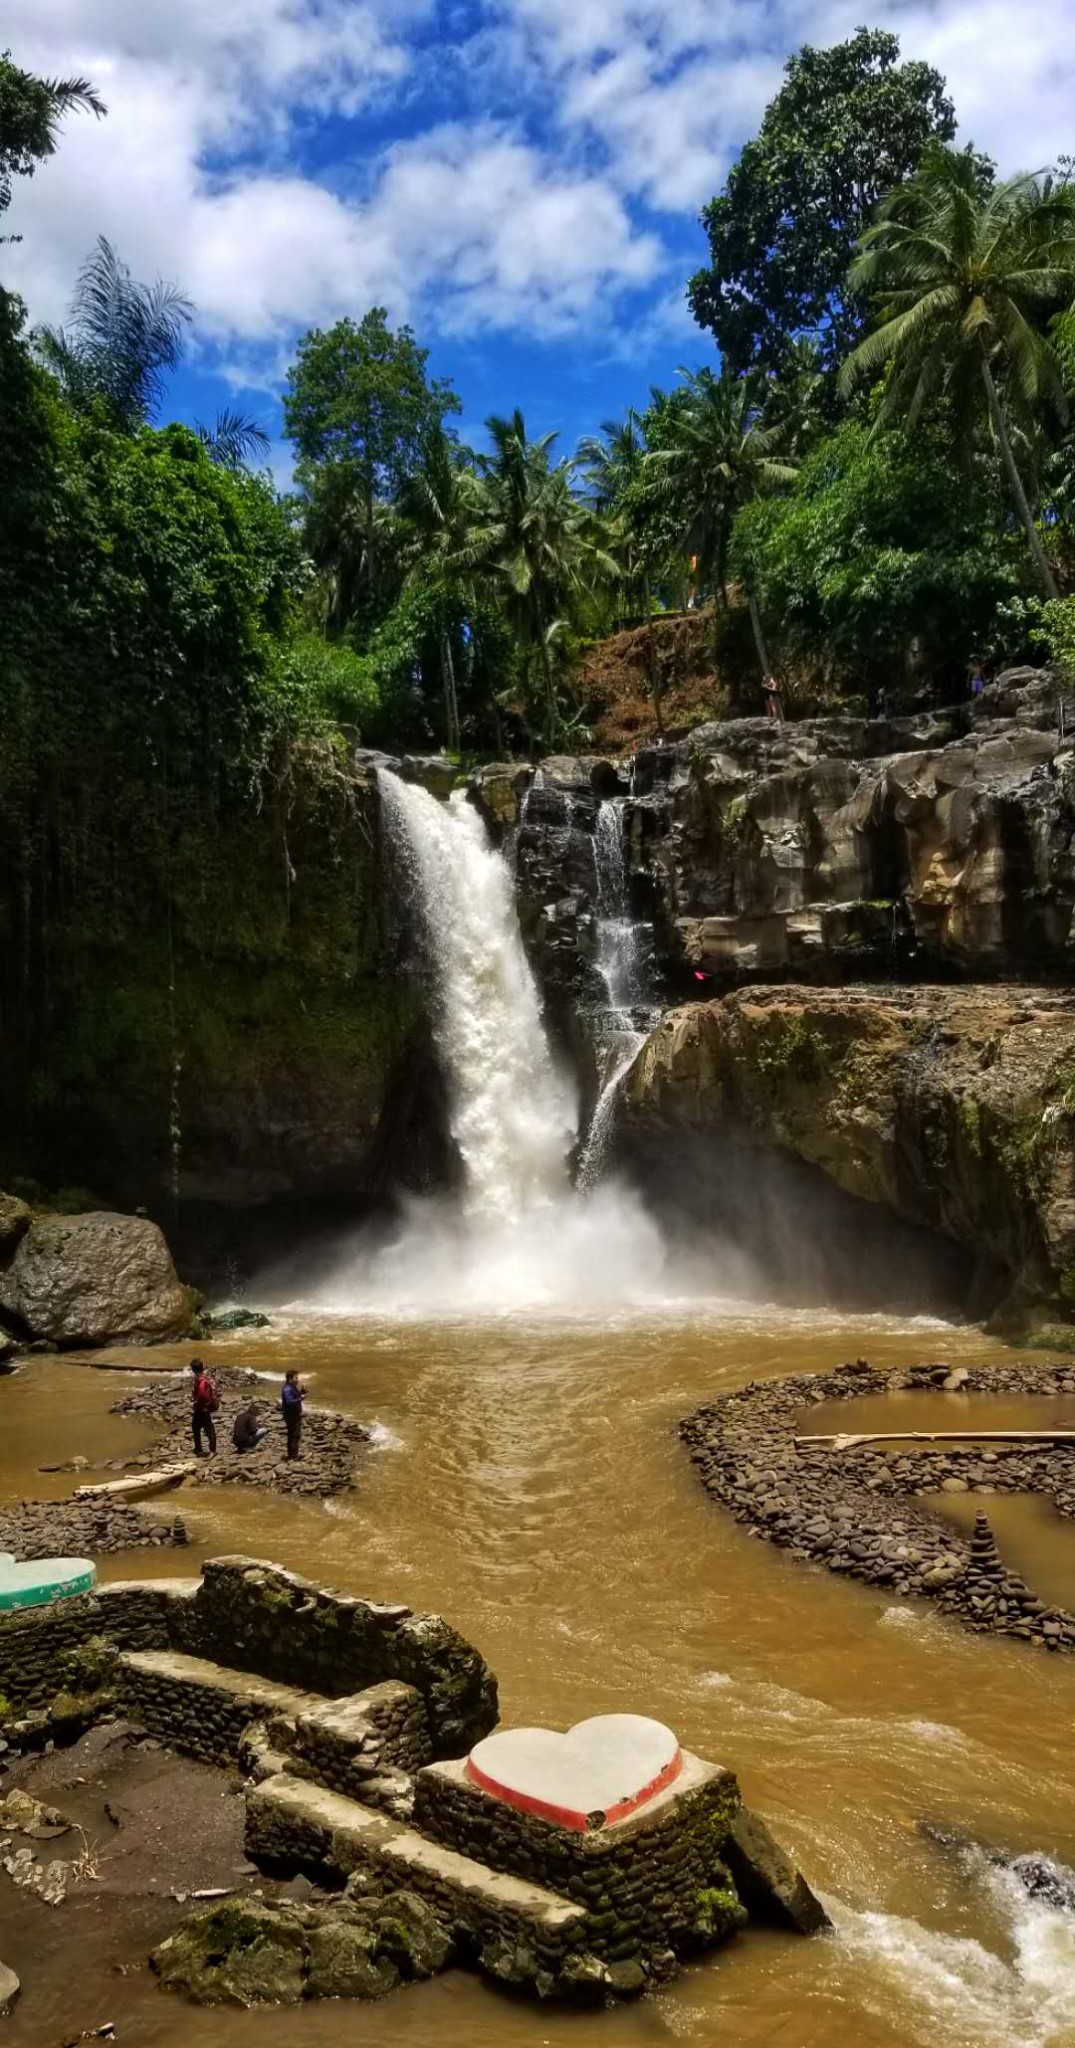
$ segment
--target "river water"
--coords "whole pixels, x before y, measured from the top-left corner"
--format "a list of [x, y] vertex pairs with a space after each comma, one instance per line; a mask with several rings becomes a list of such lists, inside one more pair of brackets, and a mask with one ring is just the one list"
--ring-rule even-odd
[[[828, 1901], [839, 1932], [813, 1943], [754, 1931], [688, 1972], [656, 1998], [606, 2014], [567, 2014], [511, 2003], [461, 1971], [376, 2006], [204, 2014], [165, 1998], [143, 1974], [114, 1982], [105, 1996], [120, 2039], [143, 2048], [336, 2048], [344, 2035], [375, 2048], [589, 2048], [725, 2040], [760, 2048], [1050, 2048], [1075, 2042], [1075, 1928], [975, 1857], [937, 1847], [917, 1826], [936, 1821], [999, 1845], [1075, 1860], [1075, 1784], [1070, 1766], [1075, 1665], [1029, 1649], [968, 1635], [927, 1608], [843, 1582], [751, 1539], [706, 1498], [675, 1436], [675, 1421], [706, 1397], [753, 1377], [829, 1367], [859, 1353], [882, 1365], [939, 1357], [954, 1363], [1007, 1355], [972, 1330], [730, 1309], [685, 1317], [564, 1322], [514, 1317], [431, 1323], [296, 1316], [257, 1336], [218, 1343], [213, 1356], [277, 1372], [293, 1360], [311, 1383], [311, 1397], [379, 1424], [353, 1497], [325, 1506], [215, 1490], [183, 1499], [198, 1556], [236, 1550], [268, 1556], [347, 1590], [441, 1611], [481, 1648], [500, 1678], [503, 1718], [564, 1727], [590, 1714], [621, 1709], [656, 1715], [700, 1754], [728, 1763]], [[118, 1455], [142, 1442], [141, 1426], [107, 1412], [126, 1378], [44, 1360], [5, 1385], [0, 1487], [5, 1496], [69, 1488], [36, 1467], [78, 1450], [94, 1458]], [[175, 1570], [176, 1557], [144, 1552], [105, 1561], [105, 1577]], [[144, 1363], [182, 1365], [185, 1354], [155, 1351]], [[1044, 1519], [1036, 1541], [1058, 1562]], [[72, 1967], [81, 1967], [74, 1920]]]

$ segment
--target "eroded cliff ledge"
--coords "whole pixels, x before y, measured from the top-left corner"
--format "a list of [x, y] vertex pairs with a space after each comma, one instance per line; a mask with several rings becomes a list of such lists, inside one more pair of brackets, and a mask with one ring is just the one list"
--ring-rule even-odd
[[701, 1154], [721, 1174], [738, 1147], [776, 1153], [815, 1169], [857, 1204], [845, 1212], [852, 1224], [863, 1203], [964, 1248], [972, 1269], [967, 1306], [1008, 1318], [1075, 1313], [1075, 997], [1049, 989], [1017, 987], [861, 987], [818, 989], [786, 986], [742, 989], [724, 998], [671, 1011], [649, 1037], [625, 1081], [617, 1134], [621, 1154], [644, 1165], [667, 1146], [668, 1133], [694, 1137], [693, 1171]]
[[630, 831], [632, 866], [653, 893], [659, 959], [671, 973], [696, 972], [728, 981], [784, 975], [821, 980], [879, 974], [890, 978], [1069, 974], [1075, 965], [1075, 752], [1060, 726], [1057, 682], [1045, 672], [1013, 671], [988, 690], [977, 706], [893, 719], [828, 718], [775, 727], [758, 718], [703, 726], [674, 747], [642, 749], [636, 756]]

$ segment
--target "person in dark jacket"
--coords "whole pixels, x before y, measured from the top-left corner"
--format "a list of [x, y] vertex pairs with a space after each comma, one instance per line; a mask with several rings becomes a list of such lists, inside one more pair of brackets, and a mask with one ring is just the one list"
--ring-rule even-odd
[[287, 1369], [282, 1391], [281, 1402], [287, 1438], [287, 1459], [292, 1460], [302, 1457], [300, 1448], [305, 1388], [300, 1385], [296, 1369]]
[[[192, 1376], [192, 1428], [195, 1456], [216, 1454], [217, 1444], [214, 1415], [219, 1404], [216, 1388], [200, 1359], [194, 1358], [189, 1362]], [[207, 1448], [203, 1449], [203, 1438]]]
[[259, 1411], [256, 1403], [251, 1402], [247, 1407], [239, 1411], [235, 1419], [232, 1434], [234, 1447], [239, 1454], [244, 1454], [256, 1448], [268, 1434], [267, 1426], [259, 1422]]

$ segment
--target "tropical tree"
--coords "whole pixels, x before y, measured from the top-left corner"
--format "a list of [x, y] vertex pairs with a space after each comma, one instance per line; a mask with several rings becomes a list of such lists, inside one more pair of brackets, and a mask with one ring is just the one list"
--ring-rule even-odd
[[933, 399], [945, 393], [964, 445], [970, 447], [976, 416], [984, 408], [1047, 597], [1059, 595], [1015, 453], [1016, 439], [1029, 443], [1040, 420], [1065, 418], [1067, 409], [1061, 364], [1046, 329], [1075, 293], [1075, 186], [1029, 174], [989, 187], [974, 156], [938, 147], [929, 151], [915, 179], [885, 201], [876, 224], [863, 235], [849, 280], [853, 290], [874, 295], [880, 324], [855, 349], [840, 377], [845, 392], [887, 371], [877, 424], [903, 419], [913, 426]]
[[598, 436], [585, 437], [580, 443], [574, 463], [584, 478], [584, 492], [595, 513], [605, 522], [606, 548], [619, 565], [619, 613], [649, 615], [652, 605], [650, 556], [645, 529], [635, 514], [648, 449], [642, 417], [631, 407], [622, 421], [605, 421]]
[[847, 289], [847, 264], [879, 198], [914, 172], [931, 137], [949, 141], [955, 132], [955, 112], [940, 74], [923, 62], [899, 62], [899, 39], [885, 30], [862, 29], [846, 41], [824, 50], [806, 46], [787, 62], [784, 83], [729, 174], [725, 190], [706, 207], [701, 220], [710, 241], [710, 264], [690, 281], [689, 296], [695, 319], [714, 334], [724, 363], [739, 372], [755, 366], [778, 371], [792, 338], [816, 335], [826, 371], [839, 363], [864, 330], [864, 307]]
[[[37, 164], [55, 153], [60, 122], [71, 111], [90, 111], [99, 119], [108, 111], [92, 84], [86, 78], [41, 79], [13, 64], [10, 51], [0, 52], [0, 214], [5, 212], [11, 203], [14, 177], [32, 176]], [[20, 240], [18, 236], [0, 240]]]
[[198, 422], [195, 430], [212, 461], [222, 467], [235, 470], [247, 467], [254, 457], [267, 458], [270, 450], [270, 439], [265, 430], [247, 416], [232, 408], [224, 408], [218, 413], [212, 428]]
[[490, 575], [505, 613], [514, 626], [539, 684], [545, 740], [552, 745], [561, 734], [564, 723], [555, 675], [574, 601], [605, 580], [615, 580], [618, 570], [591, 511], [573, 489], [573, 462], [553, 459], [554, 432], [530, 442], [522, 413], [517, 408], [510, 418], [493, 416], [486, 423], [493, 451], [477, 458], [478, 473], [487, 487], [484, 523], [477, 529], [467, 557], [474, 568]]
[[194, 307], [178, 286], [158, 280], [152, 285], [138, 283], [103, 235], [80, 271], [67, 329], [38, 328], [31, 337], [39, 360], [57, 376], [72, 403], [81, 409], [103, 400], [115, 426], [130, 432], [147, 421], [163, 395], [167, 374], [178, 366]]
[[714, 589], [720, 607], [728, 607], [728, 560], [732, 529], [739, 510], [753, 498], [794, 481], [797, 466], [781, 454], [784, 429], [763, 424], [765, 381], [757, 372], [739, 376], [725, 369], [718, 375], [707, 369], [679, 372], [684, 382], [663, 413], [660, 446], [650, 450], [645, 464], [655, 500], [676, 507], [681, 521], [681, 546], [695, 558], [698, 581]]
[[459, 751], [461, 731], [450, 603], [443, 600], [455, 598], [461, 626], [466, 626], [466, 658], [472, 657], [472, 622], [462, 615], [474, 608], [474, 538], [485, 513], [485, 503], [469, 452], [461, 448], [438, 422], [426, 437], [418, 467], [405, 483], [396, 507], [412, 527], [417, 543], [407, 580], [411, 585], [419, 578], [429, 581], [440, 597], [438, 637], [448, 751]]

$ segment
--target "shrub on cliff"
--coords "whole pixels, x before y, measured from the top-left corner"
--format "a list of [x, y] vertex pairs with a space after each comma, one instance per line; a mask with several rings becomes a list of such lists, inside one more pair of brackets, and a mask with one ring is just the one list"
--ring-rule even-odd
[[940, 426], [920, 426], [913, 436], [898, 430], [873, 436], [867, 423], [851, 419], [815, 448], [786, 497], [751, 504], [739, 515], [734, 540], [734, 567], [756, 594], [765, 619], [780, 622], [781, 651], [810, 675], [854, 687], [873, 679], [891, 685], [906, 676], [943, 685], [961, 681], [968, 654], [989, 645], [998, 607], [1029, 587], [1028, 564], [1018, 538], [1005, 519], [991, 462], [981, 457], [961, 469], [951, 457]]

